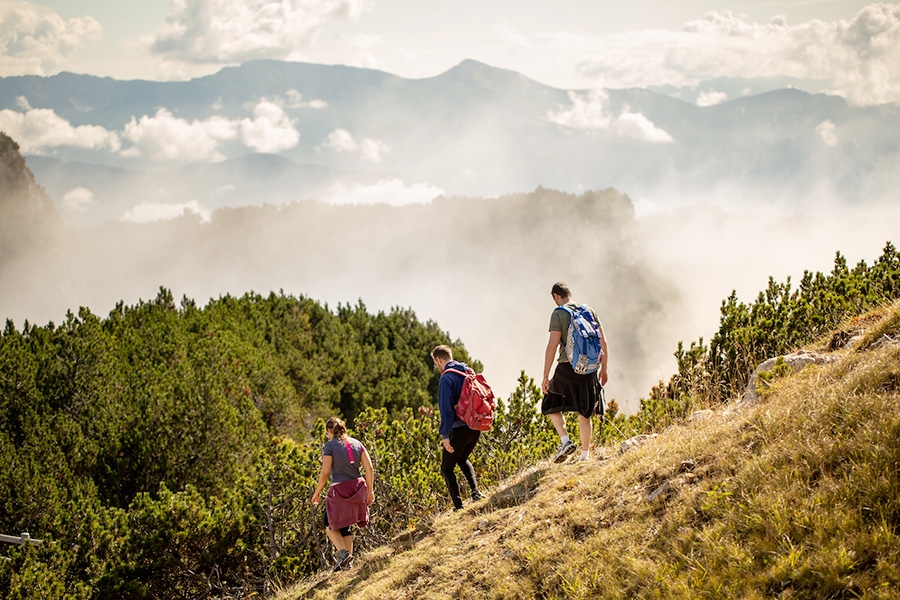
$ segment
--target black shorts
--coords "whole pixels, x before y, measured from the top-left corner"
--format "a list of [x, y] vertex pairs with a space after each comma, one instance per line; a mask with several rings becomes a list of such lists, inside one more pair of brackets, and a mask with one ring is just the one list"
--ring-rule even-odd
[[541, 409], [542, 414], [547, 415], [560, 412], [576, 412], [587, 418], [598, 415], [602, 418], [604, 410], [602, 396], [602, 388], [596, 372], [582, 375], [576, 374], [569, 362], [562, 362], [557, 364], [550, 386], [549, 391], [542, 400]]

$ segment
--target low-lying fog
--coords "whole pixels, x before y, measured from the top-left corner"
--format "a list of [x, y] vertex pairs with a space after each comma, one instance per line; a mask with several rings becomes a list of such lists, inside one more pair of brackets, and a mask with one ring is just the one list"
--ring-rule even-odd
[[370, 312], [411, 307], [420, 320], [434, 320], [484, 363], [486, 376], [501, 397], [513, 392], [520, 370], [539, 381], [552, 303], [549, 287], [558, 279], [568, 282], [577, 301], [591, 303], [602, 318], [611, 349], [610, 378], [606, 394], [632, 413], [653, 385], [673, 373], [676, 344], [709, 337], [717, 330], [719, 305], [734, 289], [745, 303], [753, 300], [771, 277], [798, 282], [805, 269], [828, 272], [838, 250], [852, 263], [877, 260], [886, 241], [898, 242], [898, 206], [889, 202], [850, 206], [814, 199], [799, 206], [796, 202], [713, 197], [688, 201], [659, 194], [633, 202], [613, 191], [578, 198], [540, 189], [536, 192], [494, 199], [439, 198], [431, 204], [400, 207], [339, 206], [305, 202], [286, 206], [219, 210], [205, 223], [193, 214], [169, 221], [141, 224], [114, 222], [95, 228], [62, 227], [51, 253], [0, 265], [0, 316], [12, 319], [18, 329], [26, 319], [32, 323], [61, 322], [67, 310], [85, 306], [103, 317], [122, 299], [127, 305], [154, 298], [162, 285], [203, 305], [212, 297], [250, 292], [304, 295], [334, 306], [362, 301]]

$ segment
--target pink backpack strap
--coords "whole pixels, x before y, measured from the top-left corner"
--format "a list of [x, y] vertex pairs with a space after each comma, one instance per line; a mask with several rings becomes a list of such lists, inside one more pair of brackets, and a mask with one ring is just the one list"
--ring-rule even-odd
[[354, 464], [354, 458], [351, 446], [349, 442], [350, 441], [345, 441], [346, 449], [347, 447], [348, 456], [350, 464]]

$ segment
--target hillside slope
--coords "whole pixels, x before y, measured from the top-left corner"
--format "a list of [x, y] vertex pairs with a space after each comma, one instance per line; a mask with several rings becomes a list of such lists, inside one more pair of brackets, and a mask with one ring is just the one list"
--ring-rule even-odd
[[444, 514], [392, 545], [359, 557], [353, 570], [335, 574], [325, 573], [279, 595], [279, 600], [303, 598], [403, 599], [422, 598], [843, 598], [847, 597], [894, 598], [900, 585], [900, 419], [900, 302], [847, 322], [841, 333], [810, 346], [828, 362], [793, 372], [779, 361], [769, 375], [760, 377], [758, 404], [731, 403], [692, 415], [691, 421], [619, 448], [599, 448], [599, 460], [557, 466], [544, 461], [490, 492], [489, 497], [454, 514]]

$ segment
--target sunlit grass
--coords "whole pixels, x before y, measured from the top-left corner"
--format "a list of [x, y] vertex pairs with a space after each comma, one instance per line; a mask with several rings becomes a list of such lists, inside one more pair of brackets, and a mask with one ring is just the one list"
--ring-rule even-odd
[[[302, 598], [354, 598], [359, 600], [473, 598], [894, 598], [900, 581], [900, 344], [877, 343], [900, 330], [900, 307], [895, 306], [867, 316], [868, 329], [856, 344], [833, 354], [839, 360], [771, 380], [756, 407], [719, 406], [708, 420], [675, 425], [636, 449], [620, 455], [614, 447], [594, 449], [600, 460], [560, 465], [543, 464], [491, 491], [488, 499], [438, 517], [430, 525], [433, 532], [409, 549], [383, 548], [362, 557], [355, 570], [308, 580], [280, 595], [279, 600]], [[510, 495], [511, 488], [528, 484], [530, 496]]]

